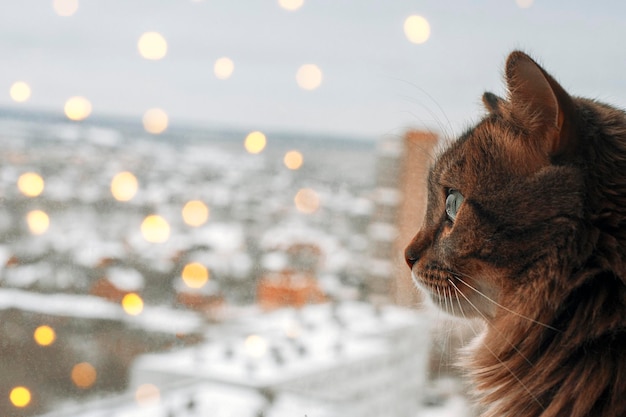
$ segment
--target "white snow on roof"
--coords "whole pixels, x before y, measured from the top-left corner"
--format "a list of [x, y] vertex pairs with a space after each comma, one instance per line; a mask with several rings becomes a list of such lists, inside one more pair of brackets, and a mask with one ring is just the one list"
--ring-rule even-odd
[[25, 288], [33, 285], [40, 281], [50, 277], [53, 273], [52, 266], [47, 262], [41, 262], [37, 263], [10, 267], [5, 270], [3, 284], [10, 287]]
[[[238, 320], [237, 326], [239, 330], [235, 336], [227, 336], [216, 329], [208, 336], [211, 342], [173, 352], [144, 355], [135, 364], [137, 372], [158, 372], [172, 375], [201, 377], [210, 380], [218, 380], [243, 386], [260, 387], [286, 383], [302, 375], [333, 368], [339, 363], [357, 362], [362, 359], [385, 353], [387, 348], [383, 341], [373, 336], [424, 325], [418, 313], [409, 310], [387, 307], [379, 313], [370, 305], [352, 302], [335, 305], [328, 304], [311, 305], [301, 310], [285, 309], [258, 315], [249, 315]], [[254, 342], [249, 342], [252, 335]]]
[[266, 253], [262, 256], [261, 263], [262, 268], [269, 271], [280, 271], [284, 269], [288, 266], [288, 257], [286, 253], [281, 251], [273, 251]]
[[30, 312], [60, 316], [90, 319], [99, 319], [121, 321], [147, 330], [171, 333], [189, 333], [198, 331], [202, 324], [201, 318], [193, 312], [173, 309], [159, 306], [145, 306], [143, 312], [136, 316], [127, 315], [119, 305], [94, 296], [67, 294], [44, 294], [14, 289], [4, 289], [0, 290], [0, 311], [13, 308]]
[[144, 276], [136, 270], [131, 268], [111, 267], [106, 272], [106, 278], [118, 289], [126, 291], [138, 291], [144, 287]]
[[244, 232], [241, 224], [233, 223], [211, 223], [206, 226], [196, 229], [192, 232], [194, 243], [202, 245], [207, 245], [218, 251], [230, 252], [234, 251], [241, 250], [244, 244]]
[[123, 259], [127, 254], [122, 242], [114, 241], [102, 241], [97, 239], [93, 239], [78, 246], [74, 250], [74, 261], [81, 265], [89, 267], [94, 267], [101, 261], [108, 258], [115, 259]]
[[153, 398], [148, 397], [138, 402], [133, 393], [122, 395], [113, 396], [84, 404], [70, 404], [58, 406], [56, 410], [39, 417], [65, 417], [69, 416], [84, 417], [149, 417], [173, 415], [180, 417], [204, 416], [209, 417], [257, 417], [267, 402], [264, 396], [255, 390], [215, 383], [194, 381], [193, 383], [186, 383], [181, 386], [157, 386], [158, 391]]

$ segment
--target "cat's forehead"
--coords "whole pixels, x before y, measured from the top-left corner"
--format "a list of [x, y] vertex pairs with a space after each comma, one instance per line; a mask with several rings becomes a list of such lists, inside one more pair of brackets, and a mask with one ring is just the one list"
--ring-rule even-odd
[[476, 130], [478, 125], [467, 130], [455, 140], [449, 142], [440, 154], [435, 167], [442, 175], [465, 167], [469, 163], [468, 156], [474, 150], [471, 148], [475, 147], [476, 137]]
[[490, 120], [483, 120], [478, 124], [464, 132], [459, 138], [451, 143], [441, 154], [433, 169], [433, 173], [439, 183], [446, 187], [452, 188], [456, 187], [467, 186], [484, 181], [485, 177], [491, 176], [497, 171], [502, 171], [503, 147], [498, 134]]

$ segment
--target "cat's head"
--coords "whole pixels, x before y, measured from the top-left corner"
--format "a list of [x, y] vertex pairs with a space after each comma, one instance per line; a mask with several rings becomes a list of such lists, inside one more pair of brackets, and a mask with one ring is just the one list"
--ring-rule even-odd
[[423, 227], [408, 246], [405, 255], [416, 282], [436, 304], [455, 315], [493, 317], [499, 308], [520, 310], [518, 303], [550, 305], [557, 303], [551, 296], [566, 284], [567, 272], [576, 267], [578, 246], [584, 214], [584, 183], [578, 161], [577, 148], [577, 107], [575, 102], [555, 80], [523, 52], [513, 52], [507, 60], [505, 74], [509, 97], [504, 99], [486, 92], [482, 99], [488, 113], [480, 122], [455, 141], [437, 160], [430, 173], [427, 212]]

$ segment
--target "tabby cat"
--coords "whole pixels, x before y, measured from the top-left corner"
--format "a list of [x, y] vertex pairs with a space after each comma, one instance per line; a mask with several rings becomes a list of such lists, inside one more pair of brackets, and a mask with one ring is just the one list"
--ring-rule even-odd
[[504, 73], [509, 95], [506, 100], [488, 92], [482, 96], [488, 114], [475, 126], [463, 134], [439, 156], [429, 175], [427, 214], [422, 228], [406, 249], [405, 256], [417, 285], [440, 307], [457, 316], [482, 318], [487, 324], [463, 363], [473, 379], [483, 417], [626, 416], [626, 113], [594, 100], [570, 96], [548, 73], [527, 55], [517, 50], [509, 55]]

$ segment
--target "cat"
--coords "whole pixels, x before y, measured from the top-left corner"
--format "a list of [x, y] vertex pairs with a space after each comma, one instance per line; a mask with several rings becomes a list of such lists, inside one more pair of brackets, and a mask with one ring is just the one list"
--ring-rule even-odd
[[488, 92], [481, 97], [487, 112], [482, 120], [459, 137], [437, 159], [429, 173], [427, 210], [422, 228], [406, 248], [405, 256], [414, 280], [435, 304], [457, 316], [481, 318], [486, 324], [484, 332], [477, 337], [462, 364], [468, 371], [483, 417], [626, 416], [626, 112], [598, 101], [570, 96], [540, 65], [523, 52], [515, 51], [508, 56], [505, 67], [506, 99]]

